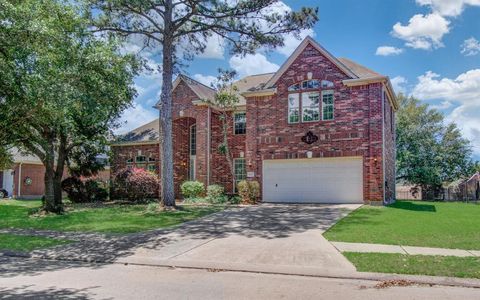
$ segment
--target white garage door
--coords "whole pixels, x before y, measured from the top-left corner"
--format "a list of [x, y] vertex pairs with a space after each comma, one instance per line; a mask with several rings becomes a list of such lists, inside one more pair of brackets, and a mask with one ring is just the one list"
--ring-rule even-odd
[[323, 158], [301, 159], [275, 160], [263, 160], [263, 201], [268, 202], [301, 203], [363, 203], [363, 178], [362, 157], [350, 157], [348, 158]]

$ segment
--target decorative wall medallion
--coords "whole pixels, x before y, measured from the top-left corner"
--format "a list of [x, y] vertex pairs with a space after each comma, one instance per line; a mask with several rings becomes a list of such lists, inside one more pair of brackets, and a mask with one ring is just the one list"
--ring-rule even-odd
[[312, 144], [318, 141], [318, 136], [314, 135], [311, 131], [308, 131], [301, 139], [304, 143], [308, 144]]
[[27, 185], [31, 185], [33, 182], [31, 178], [30, 177], [26, 177], [25, 180], [25, 184]]

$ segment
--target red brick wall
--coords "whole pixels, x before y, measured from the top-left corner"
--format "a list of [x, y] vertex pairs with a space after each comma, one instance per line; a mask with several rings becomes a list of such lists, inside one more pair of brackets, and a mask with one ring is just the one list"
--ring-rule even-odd
[[[27, 164], [21, 164], [21, 174], [20, 171], [20, 165], [15, 163], [14, 170], [14, 191], [13, 193], [15, 197], [22, 198], [24, 197], [31, 198], [37, 197], [40, 198], [44, 195], [44, 180], [45, 168], [43, 165]], [[28, 177], [32, 179], [32, 185], [27, 185], [24, 180]], [[20, 190], [20, 196], [19, 193], [19, 176], [21, 185]]]
[[[223, 143], [222, 124], [219, 113], [212, 113], [212, 126], [211, 161], [212, 165], [211, 180], [211, 184], [219, 184], [225, 187], [225, 191], [229, 192], [233, 192], [233, 180], [230, 167], [225, 156], [219, 152], [219, 146]], [[245, 143], [246, 139], [246, 134], [234, 134], [234, 127], [233, 116], [230, 112], [228, 119], [229, 121], [228, 140], [229, 148], [232, 154], [232, 158], [241, 158], [241, 151], [245, 156], [246, 147]]]
[[[379, 201], [383, 199], [382, 160], [382, 105], [381, 100], [382, 84], [373, 84], [350, 88], [343, 85], [342, 80], [349, 79], [337, 67], [309, 45], [306, 50], [317, 54], [305, 56], [301, 54], [277, 81], [277, 95], [265, 97], [252, 97], [247, 100], [247, 171], [255, 171], [255, 178], [261, 182], [262, 166], [262, 159], [282, 159], [294, 157], [305, 158], [307, 151], [312, 151], [315, 157], [362, 156], [364, 160], [364, 200]], [[321, 121], [309, 123], [288, 124], [287, 119], [288, 102], [288, 86], [306, 79], [308, 71], [313, 73], [312, 79], [324, 79], [334, 82], [335, 112], [335, 118], [331, 121]], [[316, 143], [309, 145], [302, 142], [301, 138], [307, 131], [311, 131], [320, 138]]]

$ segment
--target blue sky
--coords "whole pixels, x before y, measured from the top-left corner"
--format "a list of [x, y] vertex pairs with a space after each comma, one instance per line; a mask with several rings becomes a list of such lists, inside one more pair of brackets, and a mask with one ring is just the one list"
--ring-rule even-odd
[[[302, 6], [318, 6], [320, 20], [312, 30], [302, 32], [303, 36], [312, 35], [316, 40], [337, 57], [347, 57], [380, 73], [390, 76], [396, 90], [416, 96], [440, 110], [445, 114], [447, 121], [455, 121], [463, 131], [464, 135], [472, 141], [476, 159], [480, 158], [480, 0], [320, 0], [314, 1], [284, 0], [271, 9], [277, 11], [300, 8]], [[184, 71], [190, 76], [205, 83], [210, 81], [219, 67], [236, 69], [240, 76], [275, 71], [300, 42], [292, 37], [286, 37], [286, 46], [271, 52], [259, 51], [256, 55], [243, 58], [230, 56], [219, 38], [213, 37], [209, 42], [206, 53], [194, 59]], [[135, 100], [135, 107], [126, 111], [122, 119], [124, 123], [120, 132], [135, 128], [157, 117], [157, 111], [151, 107], [157, 100], [161, 82], [160, 73], [141, 75], [135, 82], [140, 95]], [[157, 66], [159, 59], [147, 51], [143, 51], [153, 67]], [[133, 43], [128, 49], [134, 51], [139, 48]]]

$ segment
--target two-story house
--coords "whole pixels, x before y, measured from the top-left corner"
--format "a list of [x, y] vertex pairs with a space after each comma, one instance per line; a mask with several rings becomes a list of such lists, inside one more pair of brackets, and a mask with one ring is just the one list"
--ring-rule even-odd
[[[320, 203], [387, 203], [395, 200], [395, 133], [394, 114], [398, 107], [389, 78], [379, 74], [348, 59], [336, 58], [309, 36], [298, 47], [277, 72], [249, 76], [234, 83], [239, 90], [240, 102], [231, 116], [231, 132], [228, 138], [233, 155], [236, 180], [257, 180], [261, 183], [263, 200], [269, 202]], [[186, 180], [199, 180], [207, 185], [217, 183], [225, 186], [228, 191], [233, 191], [235, 185], [225, 158], [217, 149], [222, 140], [219, 113], [204, 100], [215, 97], [215, 90], [181, 74], [174, 82], [173, 99], [174, 177], [176, 193], [180, 199], [179, 185]], [[158, 172], [160, 166], [159, 155], [158, 119], [123, 136], [112, 147], [113, 152], [112, 173], [125, 166], [143, 167]]]

